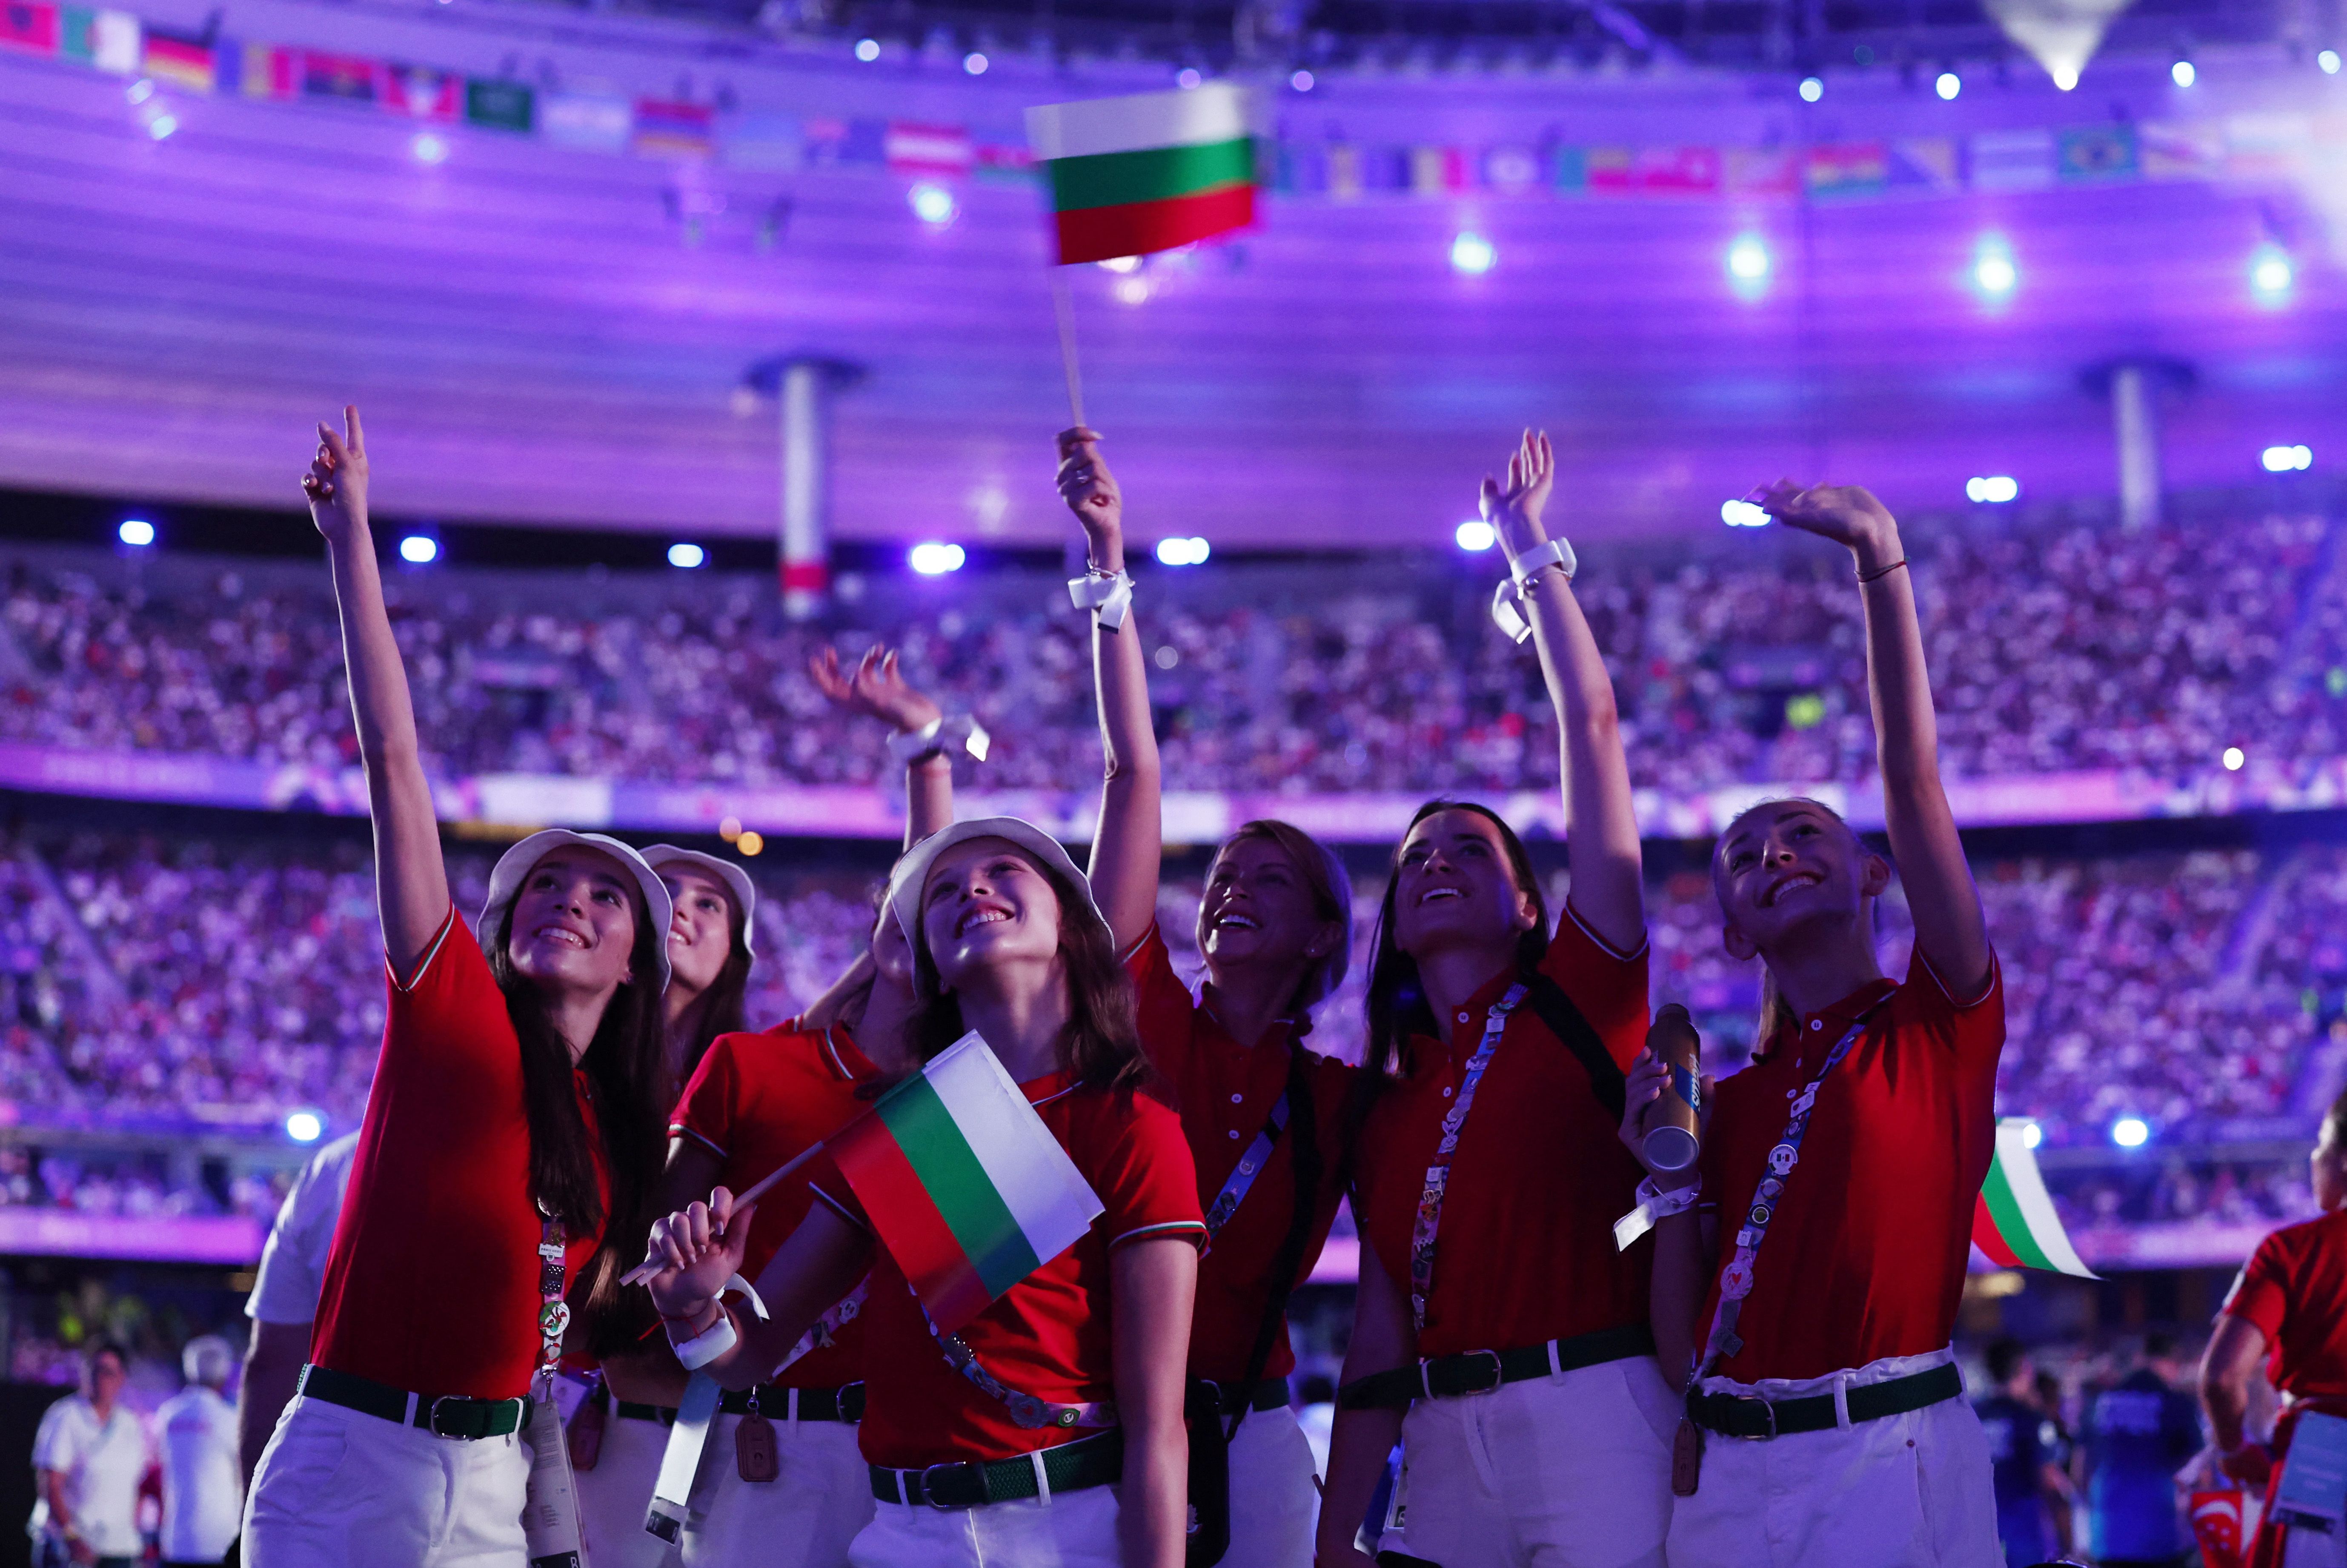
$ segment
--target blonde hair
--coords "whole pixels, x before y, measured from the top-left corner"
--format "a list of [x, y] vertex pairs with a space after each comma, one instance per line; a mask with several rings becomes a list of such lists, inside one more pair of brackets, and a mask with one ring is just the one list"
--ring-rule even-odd
[[[1813, 808], [1841, 826], [1864, 853], [1874, 854], [1847, 820], [1836, 809], [1810, 796], [1784, 796], [1757, 802], [1736, 815], [1714, 841], [1711, 870], [1717, 896], [1720, 846], [1747, 817], [1762, 809], [1794, 804]], [[1799, 1028], [1799, 1020], [1781, 995], [1774, 975], [1763, 957], [1755, 1051], [1764, 1050], [1780, 1027]], [[1880, 915], [1872, 908], [1869, 912], [1870, 940]], [[1726, 911], [1723, 901], [1722, 912], [1725, 922]]]

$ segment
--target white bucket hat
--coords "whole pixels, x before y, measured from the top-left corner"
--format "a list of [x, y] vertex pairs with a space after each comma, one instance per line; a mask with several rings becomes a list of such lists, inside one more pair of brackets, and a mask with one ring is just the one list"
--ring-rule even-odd
[[740, 866], [708, 853], [665, 843], [648, 846], [641, 852], [642, 858], [656, 872], [664, 866], [679, 863], [691, 864], [718, 877], [727, 888], [743, 917], [742, 939], [745, 949], [754, 954], [754, 911], [757, 890], [744, 870]]
[[1105, 924], [1087, 879], [1057, 840], [1031, 822], [1014, 817], [1001, 816], [962, 820], [938, 831], [900, 857], [891, 871], [886, 901], [906, 938], [917, 951], [920, 895], [929, 869], [942, 851], [958, 843], [983, 838], [999, 838], [1013, 843], [1061, 876], [1079, 892], [1097, 920]]
[[538, 861], [557, 849], [571, 844], [589, 848], [615, 858], [632, 873], [642, 894], [658, 942], [660, 972], [658, 990], [664, 990], [671, 974], [665, 938], [674, 912], [669, 893], [653, 869], [635, 848], [608, 835], [552, 829], [535, 832], [518, 841], [501, 856], [491, 873], [488, 894], [476, 932], [485, 952], [494, 959], [498, 928], [508, 907], [516, 900], [527, 877]]

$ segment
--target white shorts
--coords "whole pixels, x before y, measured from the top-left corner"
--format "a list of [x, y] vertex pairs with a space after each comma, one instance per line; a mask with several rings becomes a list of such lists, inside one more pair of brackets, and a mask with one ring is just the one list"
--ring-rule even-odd
[[974, 1509], [939, 1510], [922, 1505], [876, 1502], [873, 1521], [856, 1536], [847, 1559], [850, 1568], [1122, 1568], [1117, 1535], [1119, 1488], [1113, 1483], [1054, 1495], [1049, 1503], [1034, 1499], [999, 1502]]
[[[1970, 1401], [1959, 1396], [1914, 1411], [1853, 1423], [1846, 1428], [1747, 1441], [1706, 1431], [1697, 1492], [1677, 1500], [1668, 1540], [1671, 1568], [1998, 1568], [2004, 1561], [1998, 1543], [1988, 1444]], [[1769, 1380], [1753, 1386], [1716, 1378], [1705, 1380], [1704, 1390], [1781, 1400], [1832, 1392], [1838, 1380], [1855, 1388], [1947, 1365], [1953, 1355], [1945, 1349], [1922, 1356], [1882, 1359], [1858, 1369], [1812, 1380]]]
[[[876, 1507], [867, 1464], [857, 1449], [858, 1426], [836, 1421], [789, 1421], [785, 1413], [770, 1409], [765, 1412], [774, 1428], [779, 1474], [774, 1482], [747, 1483], [740, 1479], [735, 1436], [742, 1417], [721, 1414], [713, 1422], [690, 1501], [682, 1543], [683, 1563], [690, 1568], [724, 1568], [754, 1563], [759, 1568], [836, 1568], [849, 1561], [849, 1545], [873, 1519]], [[780, 1404], [770, 1390], [764, 1398], [769, 1406]]]
[[1661, 1568], [1671, 1511], [1668, 1446], [1683, 1408], [1651, 1356], [1638, 1356], [1501, 1386], [1484, 1394], [1419, 1400], [1403, 1422], [1403, 1471], [1378, 1547], [1451, 1568]]
[[644, 1529], [644, 1522], [671, 1430], [663, 1421], [623, 1418], [613, 1409], [606, 1410], [601, 1443], [594, 1468], [573, 1472], [586, 1561], [599, 1568], [673, 1568], [678, 1560], [674, 1546]]
[[467, 1441], [448, 1439], [306, 1396], [297, 1396], [287, 1405], [262, 1455], [248, 1497], [242, 1529], [242, 1562], [255, 1568], [514, 1568], [527, 1560], [522, 1518], [530, 1452], [518, 1434]]
[[1311, 1568], [1319, 1493], [1310, 1446], [1290, 1409], [1248, 1413], [1229, 1451], [1230, 1544], [1220, 1568]]

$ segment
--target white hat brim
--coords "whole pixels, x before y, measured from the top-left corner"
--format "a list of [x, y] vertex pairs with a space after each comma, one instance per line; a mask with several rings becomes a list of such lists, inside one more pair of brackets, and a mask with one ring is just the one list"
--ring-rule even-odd
[[690, 864], [717, 876], [728, 889], [743, 916], [743, 939], [745, 949], [754, 954], [754, 912], [757, 891], [746, 871], [740, 866], [703, 851], [663, 843], [648, 846], [641, 852], [643, 859], [656, 871], [670, 864]]
[[659, 989], [664, 991], [671, 973], [665, 939], [673, 916], [672, 902], [664, 884], [641, 854], [631, 846], [608, 835], [552, 828], [529, 834], [501, 855], [491, 874], [488, 894], [475, 933], [486, 954], [495, 959], [497, 931], [506, 911], [517, 897], [526, 878], [538, 862], [556, 849], [570, 845], [582, 846], [610, 855], [628, 869], [637, 882], [659, 941]]
[[1040, 828], [1020, 818], [999, 816], [958, 821], [933, 835], [899, 858], [891, 873], [887, 894], [887, 906], [909, 944], [917, 951], [921, 892], [930, 868], [940, 854], [953, 846], [977, 839], [999, 838], [1014, 844], [1056, 872], [1079, 891], [1096, 919], [1106, 924], [1086, 877], [1059, 842]]

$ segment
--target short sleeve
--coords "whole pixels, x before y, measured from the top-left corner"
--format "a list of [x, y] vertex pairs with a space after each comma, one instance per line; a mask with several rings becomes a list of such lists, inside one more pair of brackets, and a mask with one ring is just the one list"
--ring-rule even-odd
[[1619, 1065], [1626, 1072], [1643, 1047], [1651, 1013], [1648, 983], [1649, 944], [1642, 939], [1635, 952], [1617, 952], [1583, 924], [1567, 900], [1556, 933], [1541, 962], [1540, 972], [1557, 983], [1595, 1031]]
[[446, 919], [409, 976], [404, 978], [385, 965], [389, 988], [386, 1050], [397, 1040], [405, 1050], [439, 1071], [491, 1069], [498, 1075], [498, 1089], [519, 1079], [519, 1064], [506, 1004], [480, 944], [452, 904]]
[[1195, 999], [1174, 969], [1170, 951], [1154, 924], [1126, 960], [1126, 967], [1135, 987], [1138, 1033], [1145, 1054], [1161, 1074], [1177, 1082], [1192, 1039]]
[[1089, 1176], [1105, 1211], [1100, 1222], [1111, 1247], [1134, 1240], [1178, 1237], [1202, 1245], [1205, 1236], [1193, 1158], [1177, 1115], [1157, 1100], [1138, 1093], [1116, 1096], [1117, 1114], [1095, 1145]]
[[1916, 994], [1925, 1015], [1934, 1014], [1958, 1021], [1963, 1031], [1983, 1033], [1993, 1030], [1996, 1039], [2002, 1042], [2004, 1025], [2004, 998], [2000, 959], [1992, 951], [1988, 978], [1970, 998], [1958, 998], [1919, 946], [1911, 954], [1906, 988]]
[[355, 1149], [355, 1135], [329, 1145], [306, 1167], [289, 1192], [272, 1225], [246, 1307], [247, 1315], [261, 1322], [280, 1325], [303, 1324], [315, 1319], [325, 1270]]
[[738, 1035], [719, 1036], [703, 1055], [682, 1094], [667, 1126], [671, 1136], [688, 1136], [723, 1159], [730, 1156], [739, 1079], [735, 1044]]
[[2277, 1343], [2285, 1317], [2289, 1297], [2289, 1269], [2280, 1231], [2265, 1237], [2243, 1268], [2220, 1308], [2220, 1313], [2239, 1318], [2260, 1329], [2270, 1346]]
[[68, 1414], [73, 1396], [69, 1395], [52, 1403], [44, 1412], [38, 1426], [34, 1446], [32, 1463], [36, 1469], [64, 1471], [71, 1469], [79, 1457], [78, 1445], [74, 1442], [69, 1424]]

